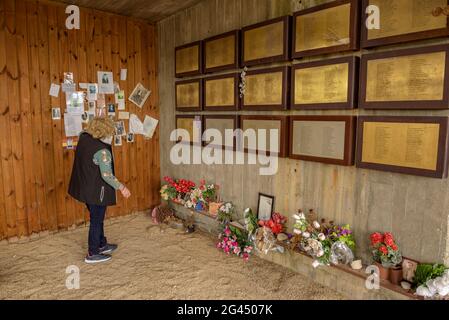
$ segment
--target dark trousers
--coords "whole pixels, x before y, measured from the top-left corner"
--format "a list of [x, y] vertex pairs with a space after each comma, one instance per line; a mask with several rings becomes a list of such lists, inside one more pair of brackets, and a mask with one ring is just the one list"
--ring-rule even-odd
[[102, 247], [106, 246], [107, 240], [104, 235], [104, 220], [106, 212], [107, 206], [91, 205], [88, 204], [87, 207], [90, 213], [90, 224], [88, 240], [89, 255], [94, 255], [99, 253]]

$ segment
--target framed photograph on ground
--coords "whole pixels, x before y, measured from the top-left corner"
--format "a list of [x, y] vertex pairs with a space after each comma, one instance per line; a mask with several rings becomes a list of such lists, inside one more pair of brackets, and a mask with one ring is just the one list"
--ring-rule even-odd
[[201, 144], [202, 138], [202, 116], [198, 115], [197, 116], [193, 115], [176, 115], [176, 129], [182, 129], [186, 131], [187, 137], [183, 138], [179, 136], [178, 139], [178, 143], [197, 144]]
[[268, 195], [260, 193], [259, 192], [258, 200], [258, 204], [257, 215], [259, 220], [267, 221], [271, 219], [272, 214], [274, 210], [274, 203], [275, 197], [273, 196]]
[[276, 67], [267, 69], [248, 71], [245, 77], [245, 88], [241, 103], [243, 110], [267, 110], [286, 110], [289, 106], [289, 91], [290, 67]]
[[277, 62], [288, 61], [290, 57], [289, 46], [291, 30], [291, 16], [285, 16], [244, 27], [242, 30], [242, 39], [241, 66], [251, 66]]
[[216, 76], [204, 79], [204, 110], [209, 111], [234, 111], [238, 110], [240, 105], [239, 88], [239, 73], [233, 73], [231, 74]]
[[362, 116], [358, 118], [357, 141], [357, 150], [356, 161], [357, 167], [362, 168], [394, 172], [436, 178], [447, 178], [448, 150], [448, 117], [426, 117], [372, 116]]
[[[240, 115], [240, 127], [244, 133], [248, 130], [254, 130], [256, 139], [256, 148], [248, 145], [250, 138], [238, 137], [238, 151], [241, 146], [246, 153], [259, 153], [272, 156], [287, 157], [288, 155], [288, 116], [278, 116], [248, 115]], [[265, 130], [265, 141], [264, 148], [260, 147], [261, 143], [258, 138], [258, 130]], [[271, 135], [271, 130], [275, 130], [278, 139], [276, 147], [271, 146], [271, 141], [275, 139]], [[273, 149], [276, 151], [269, 151]]]
[[203, 41], [203, 69], [205, 73], [209, 73], [239, 68], [240, 40], [240, 30], [235, 30], [209, 38]]
[[176, 82], [175, 87], [175, 96], [176, 110], [182, 112], [201, 111], [203, 103], [203, 96], [202, 92], [203, 82], [200, 78], [196, 80], [192, 80], [182, 81]]
[[[376, 5], [381, 13], [379, 17], [381, 28], [368, 30], [362, 22], [361, 27], [361, 46], [365, 48], [408, 42], [418, 40], [435, 38], [449, 36], [448, 16], [443, 12], [449, 4], [447, 0], [380, 0], [362, 0], [362, 13], [369, 5]], [[368, 17], [367, 13], [364, 20], [365, 21]], [[388, 14], [381, 14], [385, 12]]]
[[294, 65], [292, 71], [292, 103], [292, 109], [351, 109], [355, 108], [357, 104], [358, 74], [359, 59], [355, 57], [340, 58]]
[[359, 30], [359, 0], [337, 0], [328, 3], [312, 7], [312, 8], [296, 12], [293, 16], [293, 29], [292, 58], [298, 58], [354, 50], [359, 48], [358, 38]]
[[202, 44], [201, 40], [196, 42], [192, 43], [181, 46], [175, 48], [175, 77], [180, 78], [182, 77], [200, 75], [202, 72]]
[[139, 107], [139, 108], [143, 108], [144, 105], [148, 98], [151, 94], [151, 90], [146, 89], [141, 83], [138, 83], [134, 90], [129, 98], [129, 100]]
[[355, 137], [356, 117], [352, 116], [290, 116], [290, 140], [289, 157], [293, 159], [326, 163], [346, 166], [350, 166], [354, 164]]
[[408, 49], [363, 55], [361, 65], [360, 96], [359, 107], [367, 109], [447, 109], [449, 105], [449, 45], [440, 45]]
[[231, 141], [226, 141], [226, 130], [232, 130], [234, 131], [239, 128], [239, 116], [233, 115], [203, 115], [203, 133], [208, 129], [213, 129], [218, 130], [221, 134], [223, 140], [218, 142], [216, 141], [204, 141], [203, 144], [204, 146], [208, 145], [208, 146], [216, 148], [220, 148], [230, 150], [236, 150], [237, 144], [237, 137], [234, 136]]

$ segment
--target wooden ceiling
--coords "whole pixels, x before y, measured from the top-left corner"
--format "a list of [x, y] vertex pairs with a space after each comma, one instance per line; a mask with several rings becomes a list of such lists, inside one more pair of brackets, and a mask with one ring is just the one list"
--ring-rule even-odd
[[91, 8], [137, 18], [143, 19], [152, 22], [157, 22], [169, 16], [178, 11], [192, 6], [203, 0], [52, 0], [54, 1], [77, 5], [81, 7]]

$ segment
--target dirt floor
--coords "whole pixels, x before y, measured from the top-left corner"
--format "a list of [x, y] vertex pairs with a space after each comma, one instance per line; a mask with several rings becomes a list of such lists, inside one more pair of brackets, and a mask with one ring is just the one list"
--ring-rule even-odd
[[[23, 243], [0, 243], [0, 299], [259, 299], [263, 300], [278, 299], [343, 299], [342, 296], [329, 289], [314, 283], [303, 276], [254, 256], [246, 263], [241, 259], [227, 256], [216, 249], [214, 239], [203, 233], [184, 234], [179, 230], [168, 228], [161, 231], [160, 226], [153, 226], [148, 216], [141, 214], [113, 220], [106, 227], [106, 235], [111, 243], [119, 243], [119, 250], [113, 254], [113, 259], [103, 264], [93, 266], [84, 264], [83, 259], [86, 251], [87, 228], [79, 228], [75, 230], [42, 237]], [[66, 268], [72, 265], [78, 266], [80, 270], [80, 290], [70, 290], [66, 289]]]

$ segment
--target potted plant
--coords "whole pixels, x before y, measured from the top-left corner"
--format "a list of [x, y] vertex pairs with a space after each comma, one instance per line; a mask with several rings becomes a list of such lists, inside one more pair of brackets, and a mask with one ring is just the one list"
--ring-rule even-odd
[[226, 202], [228, 203], [222, 204], [218, 210], [217, 219], [221, 224], [225, 225], [231, 222], [235, 211], [235, 209], [232, 203], [230, 202]]
[[370, 238], [374, 262], [379, 269], [379, 275], [380, 279], [384, 280], [388, 280], [395, 284], [399, 284], [402, 280], [402, 269], [401, 264], [402, 260], [402, 256], [392, 234], [387, 232], [383, 234], [378, 232], [371, 234]]

